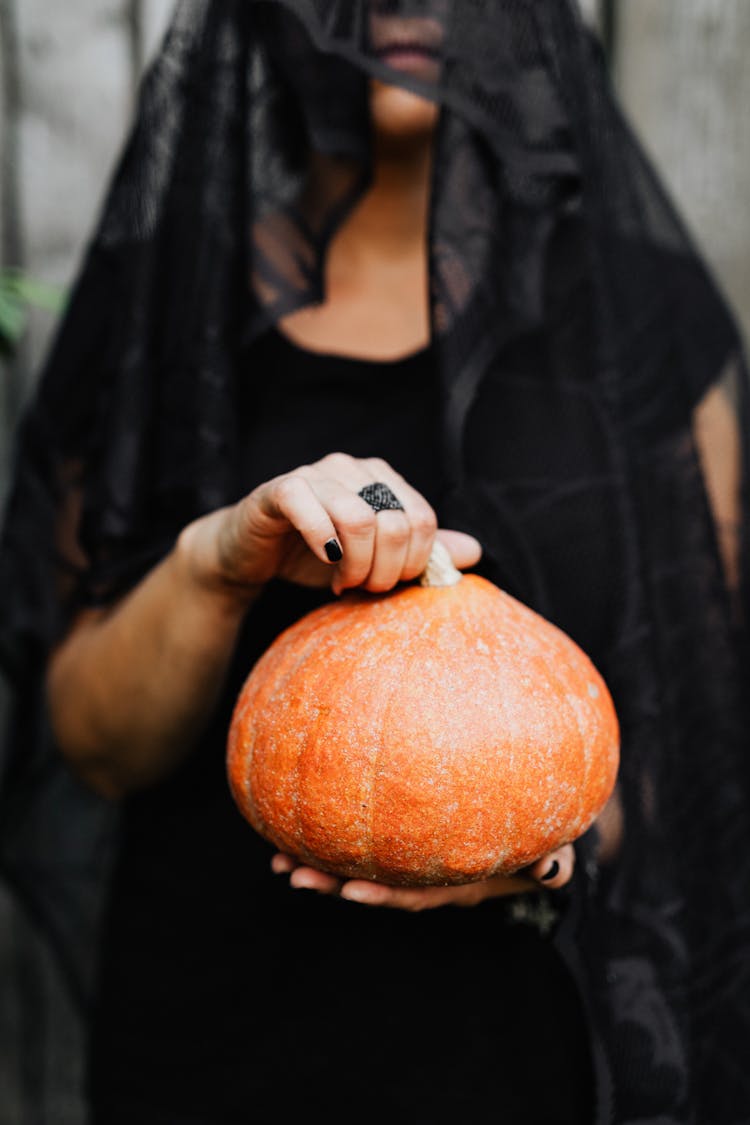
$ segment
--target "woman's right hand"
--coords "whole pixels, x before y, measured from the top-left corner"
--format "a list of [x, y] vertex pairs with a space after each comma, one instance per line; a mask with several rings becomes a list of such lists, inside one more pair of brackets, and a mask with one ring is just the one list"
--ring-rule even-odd
[[[436, 517], [427, 501], [383, 461], [335, 454], [264, 483], [235, 505], [216, 511], [187, 525], [174, 549], [114, 606], [82, 611], [50, 658], [47, 680], [49, 708], [58, 745], [78, 774], [104, 796], [115, 797], [146, 787], [167, 774], [188, 754], [220, 695], [245, 612], [266, 582], [275, 577], [314, 586], [331, 586], [335, 592], [358, 586], [373, 591], [386, 591], [402, 580], [414, 578], [424, 569], [436, 532]], [[357, 493], [363, 486], [380, 481], [390, 486], [405, 510], [376, 513]], [[476, 540], [456, 532], [439, 532], [458, 567], [474, 564], [482, 553]], [[338, 562], [330, 561], [325, 547], [335, 539], [343, 554]]]
[[[196, 520], [181, 535], [181, 548], [199, 582], [249, 597], [272, 578], [282, 578], [300, 585], [332, 588], [335, 593], [358, 586], [371, 592], [385, 592], [400, 582], [416, 578], [424, 569], [437, 533], [459, 568], [474, 565], [482, 554], [479, 543], [470, 536], [454, 531], [438, 531], [435, 514], [428, 501], [386, 462], [376, 458], [358, 459], [342, 453], [333, 453], [312, 464], [302, 466], [260, 485], [235, 505]], [[388, 484], [403, 506], [403, 511], [389, 510], [377, 513], [357, 494], [361, 488], [375, 482]]]

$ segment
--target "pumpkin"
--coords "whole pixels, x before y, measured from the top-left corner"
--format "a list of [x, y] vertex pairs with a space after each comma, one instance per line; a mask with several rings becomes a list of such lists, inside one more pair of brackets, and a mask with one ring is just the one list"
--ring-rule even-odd
[[618, 724], [609, 691], [589, 659], [565, 633], [483, 578], [456, 572], [444, 547], [442, 559], [433, 560], [420, 585], [403, 586], [385, 595], [350, 594], [305, 616], [279, 636], [253, 668], [237, 700], [228, 737], [228, 777], [234, 800], [253, 827], [279, 849], [314, 867], [348, 878], [366, 878], [393, 885], [458, 884], [513, 872], [586, 831], [612, 793], [618, 765]]

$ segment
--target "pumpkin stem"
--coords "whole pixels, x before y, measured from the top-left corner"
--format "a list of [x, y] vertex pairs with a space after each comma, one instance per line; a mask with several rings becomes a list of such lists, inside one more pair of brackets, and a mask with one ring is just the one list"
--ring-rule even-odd
[[444, 587], [456, 585], [462, 578], [461, 572], [454, 565], [447, 549], [439, 540], [435, 539], [432, 548], [431, 553], [424, 571], [419, 579], [421, 585], [425, 587]]

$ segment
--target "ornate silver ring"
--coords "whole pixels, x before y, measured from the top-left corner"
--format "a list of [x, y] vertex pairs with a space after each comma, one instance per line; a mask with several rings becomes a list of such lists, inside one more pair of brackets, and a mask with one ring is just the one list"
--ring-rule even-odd
[[387, 510], [404, 510], [403, 505], [388, 486], [381, 482], [375, 482], [364, 487], [357, 494], [365, 500], [376, 513]]

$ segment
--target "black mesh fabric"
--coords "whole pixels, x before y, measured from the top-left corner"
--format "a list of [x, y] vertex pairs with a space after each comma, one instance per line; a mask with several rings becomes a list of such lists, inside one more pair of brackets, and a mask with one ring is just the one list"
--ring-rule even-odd
[[[162, 555], [187, 520], [237, 497], [236, 358], [266, 325], [323, 296], [323, 264], [329, 239], [370, 180], [367, 75], [402, 83], [439, 102], [429, 242], [433, 339], [441, 377], [449, 524], [473, 532], [484, 543], [487, 574], [561, 626], [589, 652], [610, 685], [623, 729], [622, 765], [616, 794], [600, 824], [579, 843], [576, 879], [557, 938], [587, 1005], [597, 1068], [599, 1125], [740, 1125], [750, 1120], [750, 1078], [744, 1061], [750, 1039], [750, 793], [746, 685], [746, 383], [738, 336], [722, 300], [613, 102], [598, 52], [568, 0], [371, 0], [182, 0], [162, 51], [143, 84], [137, 121], [90, 248], [65, 322], [21, 431], [2, 547], [2, 657], [17, 690], [2, 796], [3, 870], [55, 941], [82, 996], [114, 817], [68, 778], [47, 737], [41, 686], [45, 655], [78, 603], [114, 599]], [[439, 71], [431, 84], [389, 71], [377, 54], [378, 21], [394, 17], [432, 21], [440, 30]]]

